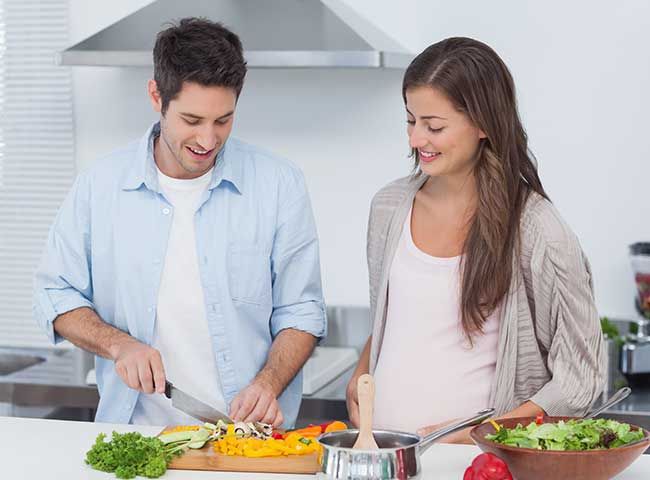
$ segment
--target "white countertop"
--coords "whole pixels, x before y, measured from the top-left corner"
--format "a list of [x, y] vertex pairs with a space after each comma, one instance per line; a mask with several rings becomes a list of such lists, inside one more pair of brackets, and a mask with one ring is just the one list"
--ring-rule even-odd
[[[79, 479], [112, 479], [114, 475], [93, 470], [84, 463], [85, 453], [92, 446], [98, 433], [104, 432], [109, 435], [114, 430], [121, 432], [137, 430], [145, 435], [156, 435], [163, 427], [151, 427], [51, 420], [0, 417], [0, 459], [2, 466], [0, 475], [2, 479], [15, 480], [45, 478], [74, 480]], [[478, 447], [440, 444], [432, 447], [423, 454], [421, 479], [452, 480], [460, 480], [465, 469], [480, 451]], [[277, 480], [281, 478], [314, 479], [314, 475], [297, 475], [219, 472], [181, 471], [170, 470], [162, 478], [171, 480], [190, 479], [206, 479]], [[615, 479], [619, 480], [645, 479], [650, 478], [650, 455], [642, 455], [631, 467]]]

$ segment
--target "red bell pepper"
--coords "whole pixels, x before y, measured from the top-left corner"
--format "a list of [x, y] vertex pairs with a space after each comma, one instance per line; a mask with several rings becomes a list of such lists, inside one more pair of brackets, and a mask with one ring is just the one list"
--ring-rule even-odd
[[544, 414], [542, 413], [540, 413], [536, 415], [535, 422], [538, 425], [542, 425], [544, 422]]
[[321, 432], [321, 433], [325, 433], [326, 429], [333, 421], [331, 421], [324, 423], [320, 424]]
[[473, 460], [471, 465], [464, 472], [463, 480], [512, 480], [512, 476], [503, 460], [496, 456], [490, 453], [482, 453]]

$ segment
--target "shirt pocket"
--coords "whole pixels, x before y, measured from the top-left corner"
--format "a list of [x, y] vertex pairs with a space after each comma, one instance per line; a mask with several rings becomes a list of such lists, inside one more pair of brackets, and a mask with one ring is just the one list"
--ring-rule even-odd
[[234, 301], [257, 305], [267, 305], [271, 303], [271, 291], [272, 287], [270, 261], [269, 256], [263, 248], [255, 245], [246, 245], [234, 244], [229, 247], [229, 265], [228, 274], [231, 297]]

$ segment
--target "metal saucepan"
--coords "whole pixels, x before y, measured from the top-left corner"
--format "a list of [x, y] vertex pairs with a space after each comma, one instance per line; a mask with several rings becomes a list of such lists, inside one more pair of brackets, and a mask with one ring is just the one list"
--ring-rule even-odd
[[475, 416], [458, 422], [436, 431], [423, 438], [415, 434], [403, 432], [384, 430], [373, 430], [372, 432], [379, 447], [377, 450], [360, 450], [352, 448], [357, 438], [359, 429], [352, 429], [327, 433], [320, 436], [318, 440], [324, 449], [320, 460], [321, 472], [317, 474], [319, 478], [324, 478], [354, 480], [375, 480], [406, 479], [416, 476], [420, 470], [420, 455], [425, 451], [437, 440], [449, 434], [470, 426], [477, 425], [494, 414], [494, 408], [479, 411]]

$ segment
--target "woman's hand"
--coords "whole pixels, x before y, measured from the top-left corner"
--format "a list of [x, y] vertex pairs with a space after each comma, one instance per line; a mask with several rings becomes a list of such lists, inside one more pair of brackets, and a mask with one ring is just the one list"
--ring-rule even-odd
[[[452, 433], [440, 439], [439, 443], [468, 444], [474, 445], [474, 441], [470, 437], [469, 433], [473, 427], [468, 427], [468, 428]], [[418, 429], [417, 434], [423, 437], [435, 431], [443, 428], [458, 420], [458, 419], [452, 420], [429, 426]]]
[[358, 395], [357, 386], [358, 378], [363, 374], [360, 372], [355, 372], [351, 378], [347, 386], [346, 393], [346, 401], [349, 419], [353, 426], [358, 428], [359, 424], [359, 410]]
[[[534, 417], [538, 415], [546, 415], [546, 412], [538, 405], [531, 401], [527, 401], [515, 409], [500, 416], [492, 419], [494, 420], [519, 417]], [[440, 443], [475, 444], [471, 438], [469, 433], [473, 427], [467, 428], [450, 434], [440, 439]], [[445, 427], [460, 419], [452, 420], [424, 427], [418, 430], [417, 434], [423, 437], [434, 431]]]
[[351, 424], [358, 428], [359, 424], [359, 408], [357, 386], [358, 378], [364, 374], [369, 373], [369, 360], [372, 336], [370, 336], [367, 341], [362, 351], [356, 368], [347, 386], [346, 393], [346, 401], [349, 419], [350, 419]]

